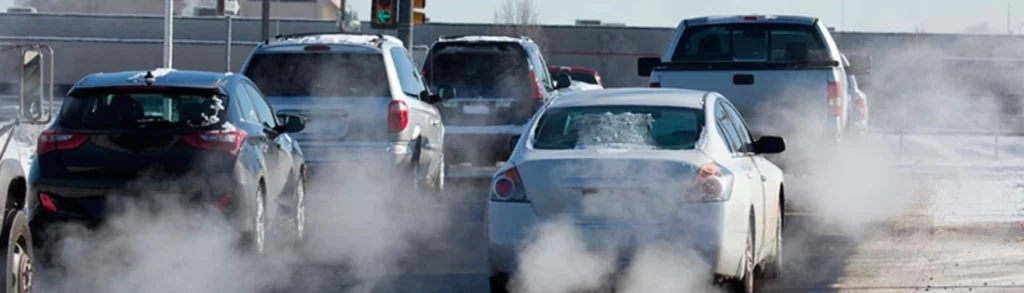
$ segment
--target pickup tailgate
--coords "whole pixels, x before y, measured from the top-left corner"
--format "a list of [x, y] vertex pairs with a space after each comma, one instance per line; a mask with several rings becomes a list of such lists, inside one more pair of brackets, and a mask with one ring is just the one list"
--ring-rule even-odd
[[829, 119], [827, 104], [828, 91], [827, 85], [832, 73], [832, 69], [809, 69], [779, 70], [684, 70], [672, 69], [655, 71], [655, 80], [660, 80], [660, 86], [666, 88], [681, 88], [714, 91], [723, 95], [739, 110], [753, 135], [767, 134], [786, 135], [797, 131], [804, 132], [811, 125], [834, 126]]

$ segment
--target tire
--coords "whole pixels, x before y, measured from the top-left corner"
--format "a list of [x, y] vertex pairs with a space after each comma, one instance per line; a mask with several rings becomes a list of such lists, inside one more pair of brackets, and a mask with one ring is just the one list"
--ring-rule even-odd
[[252, 223], [252, 230], [243, 232], [242, 243], [243, 247], [247, 252], [259, 255], [264, 253], [266, 245], [266, 232], [267, 228], [266, 221], [265, 188], [261, 183], [257, 188], [257, 192], [254, 197], [252, 207], [253, 210], [247, 215]]
[[28, 216], [24, 213], [17, 210], [7, 210], [5, 213], [3, 230], [1, 235], [5, 241], [3, 242], [6, 246], [5, 263], [5, 282], [6, 292], [11, 293], [28, 293], [33, 291], [34, 272], [36, 263], [33, 252], [32, 237], [28, 223]]
[[777, 220], [776, 233], [776, 243], [773, 248], [772, 259], [764, 266], [764, 277], [767, 279], [776, 279], [780, 277], [782, 273], [783, 259], [783, 238], [782, 227], [783, 223], [782, 218], [784, 214], [780, 207]]
[[509, 293], [508, 285], [509, 283], [509, 277], [507, 274], [501, 273], [489, 277], [489, 285], [491, 293]]
[[746, 241], [747, 243], [744, 255], [744, 262], [743, 275], [738, 279], [731, 280], [728, 285], [728, 292], [735, 293], [754, 293], [754, 268], [756, 267], [756, 263], [754, 247], [754, 238], [755, 232], [753, 229], [754, 225], [752, 224]]

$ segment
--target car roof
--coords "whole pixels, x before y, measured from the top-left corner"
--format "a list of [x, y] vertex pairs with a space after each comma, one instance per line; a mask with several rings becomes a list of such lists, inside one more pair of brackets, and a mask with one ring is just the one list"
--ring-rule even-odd
[[396, 46], [404, 46], [404, 43], [398, 38], [388, 35], [359, 34], [343, 33], [314, 33], [310, 34], [284, 35], [276, 37], [273, 41], [269, 41], [262, 46], [267, 47], [271, 47], [291, 45], [306, 45], [313, 44], [336, 45], [352, 45], [376, 48], [382, 43], [389, 43]]
[[511, 36], [489, 35], [467, 35], [449, 36], [445, 35], [438, 38], [437, 42], [501, 42], [512, 43], [533, 42], [529, 37], [521, 36]]
[[[757, 14], [750, 14], [748, 15], [726, 15], [706, 16], [687, 19], [682, 22], [689, 26], [721, 24], [742, 23], [772, 23], [795, 24], [800, 24], [811, 25], [817, 22], [818, 18], [805, 16], [793, 15], [779, 15]], [[744, 20], [745, 17], [756, 17], [758, 20]]]
[[663, 88], [615, 88], [584, 91], [575, 91], [564, 94], [552, 101], [549, 107], [553, 108], [616, 105], [634, 105], [679, 107], [699, 109], [703, 109], [704, 99], [710, 92], [699, 90]]
[[168, 86], [179, 87], [212, 89], [219, 88], [222, 81], [233, 75], [231, 72], [215, 72], [203, 71], [181, 70], [162, 68], [157, 69], [113, 72], [107, 73], [101, 72], [91, 74], [83, 78], [74, 85], [74, 89], [120, 86], [132, 86], [145, 85], [145, 78], [147, 74], [151, 74], [154, 78], [153, 86]]

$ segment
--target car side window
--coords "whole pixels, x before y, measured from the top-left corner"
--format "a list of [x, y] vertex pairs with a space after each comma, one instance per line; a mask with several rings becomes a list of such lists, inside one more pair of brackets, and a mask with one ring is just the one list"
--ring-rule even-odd
[[725, 107], [726, 112], [731, 123], [735, 128], [735, 132], [737, 133], [741, 146], [740, 151], [747, 151], [752, 144], [753, 143], [751, 135], [749, 131], [746, 126], [745, 122], [742, 117], [735, 108], [730, 104], [726, 103], [722, 103]]
[[715, 104], [715, 117], [716, 123], [719, 133], [725, 140], [731, 152], [737, 152], [740, 148], [740, 140], [735, 129], [728, 118], [728, 114], [725, 108], [721, 102]]
[[264, 126], [270, 128], [276, 127], [278, 123], [276, 116], [271, 108], [261, 93], [252, 85], [248, 83], [243, 83], [243, 84], [249, 93], [260, 122]]
[[395, 47], [390, 50], [395, 67], [397, 76], [399, 80], [402, 90], [408, 95], [414, 96], [418, 97], [420, 93], [426, 89], [423, 83], [423, 79], [420, 75], [412, 60], [404, 49], [399, 47]]
[[244, 122], [258, 123], [260, 123], [260, 121], [253, 106], [253, 104], [250, 95], [247, 91], [242, 84], [238, 84], [235, 89], [234, 98], [239, 107], [240, 116]]

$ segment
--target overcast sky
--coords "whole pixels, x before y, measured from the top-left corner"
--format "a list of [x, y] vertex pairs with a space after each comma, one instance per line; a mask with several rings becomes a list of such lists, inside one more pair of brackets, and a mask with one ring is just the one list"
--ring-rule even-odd
[[[1010, 29], [1016, 33], [1024, 21], [1024, 0], [779, 0], [532, 0], [539, 11], [540, 21], [545, 24], [573, 24], [576, 19], [596, 19], [606, 22], [618, 22], [633, 26], [675, 27], [682, 18], [707, 15], [756, 13], [805, 15], [821, 17], [827, 25], [850, 31], [890, 31], [899, 32], [914, 31], [918, 26], [927, 32], [964, 32], [971, 26], [987, 25], [992, 33], [1007, 33], [1007, 3], [1011, 1]], [[506, 0], [427, 0], [426, 11], [432, 22], [463, 22], [486, 23], [492, 22], [494, 11]], [[348, 0], [359, 14], [360, 20], [368, 20], [371, 1], [364, 0]]]

